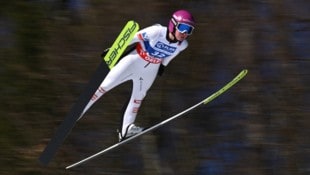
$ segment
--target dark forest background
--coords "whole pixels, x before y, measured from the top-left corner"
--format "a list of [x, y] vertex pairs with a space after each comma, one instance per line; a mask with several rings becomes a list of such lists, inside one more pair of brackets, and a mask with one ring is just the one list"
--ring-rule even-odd
[[[15, 0], [0, 2], [0, 161], [0, 175], [81, 174], [108, 174], [217, 175], [305, 175], [310, 173], [309, 115], [310, 53], [310, 3], [306, 0], [193, 0], [123, 1], [77, 0]], [[45, 167], [38, 163], [38, 157], [74, 103], [82, 92], [89, 79], [101, 61], [100, 55], [102, 51], [110, 46], [126, 22], [132, 19], [138, 22], [142, 28], [158, 23], [166, 26], [172, 13], [179, 9], [186, 9], [192, 12], [197, 22], [194, 34], [189, 37], [189, 48], [170, 63], [163, 76], [158, 78], [149, 92], [141, 108], [137, 121], [139, 125], [150, 126], [167, 118], [204, 99], [233, 78], [242, 69], [248, 69], [249, 73], [241, 82], [211, 103], [196, 110], [135, 141], [72, 170], [64, 170], [66, 166], [117, 142], [116, 130], [120, 122], [121, 110], [131, 91], [130, 83], [123, 84], [107, 94], [78, 122], [49, 166]]]

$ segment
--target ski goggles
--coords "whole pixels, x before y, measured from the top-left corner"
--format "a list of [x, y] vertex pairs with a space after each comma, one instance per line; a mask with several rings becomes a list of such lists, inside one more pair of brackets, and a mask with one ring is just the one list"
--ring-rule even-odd
[[188, 24], [182, 23], [178, 23], [176, 27], [177, 30], [181, 33], [187, 33], [185, 34], [191, 35], [194, 29], [194, 27]]

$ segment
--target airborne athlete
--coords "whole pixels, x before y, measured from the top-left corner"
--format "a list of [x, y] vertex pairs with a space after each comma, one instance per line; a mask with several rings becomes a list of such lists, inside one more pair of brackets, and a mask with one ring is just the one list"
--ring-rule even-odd
[[158, 24], [142, 29], [136, 33], [130, 44], [135, 44], [136, 46], [135, 50], [134, 50], [124, 57], [111, 69], [85, 108], [82, 115], [103, 95], [115, 87], [127, 81], [133, 81], [132, 93], [127, 107], [123, 115], [123, 119], [121, 127], [119, 131], [119, 141], [141, 132], [144, 129], [135, 125], [134, 123], [140, 106], [149, 89], [153, 83], [157, 75], [161, 75], [164, 69], [169, 63], [174, 58], [182, 51], [187, 48], [188, 44], [186, 40], [188, 36], [192, 34], [195, 22], [193, 16], [187, 10], [177, 10], [172, 16], [167, 27]]

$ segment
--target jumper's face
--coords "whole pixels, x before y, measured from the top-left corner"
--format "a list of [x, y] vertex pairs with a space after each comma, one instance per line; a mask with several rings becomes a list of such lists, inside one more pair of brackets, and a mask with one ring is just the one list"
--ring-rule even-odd
[[177, 30], [176, 29], [175, 36], [178, 41], [182, 41], [186, 39], [188, 36], [188, 34], [186, 33], [182, 33]]

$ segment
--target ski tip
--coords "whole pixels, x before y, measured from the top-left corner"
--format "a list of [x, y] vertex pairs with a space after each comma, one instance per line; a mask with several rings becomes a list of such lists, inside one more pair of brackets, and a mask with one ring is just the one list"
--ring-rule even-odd
[[247, 75], [248, 71], [248, 69], [244, 69], [234, 78], [239, 79], [238, 81]]
[[126, 23], [125, 28], [127, 27], [127, 28], [131, 26], [132, 26], [136, 27], [134, 28], [136, 33], [138, 31], [140, 27], [138, 23], [137, 22], [133, 20], [130, 20]]
[[233, 86], [238, 82], [244, 77], [245, 77], [248, 71], [247, 69], [243, 69], [237, 76], [223, 87], [216, 92], [214, 93], [210, 96], [202, 101], [203, 104], [206, 104], [210, 102], [214, 99], [216, 98], [223, 93]]
[[249, 73], [248, 72], [248, 69], [244, 69], [241, 71], [245, 74]]

